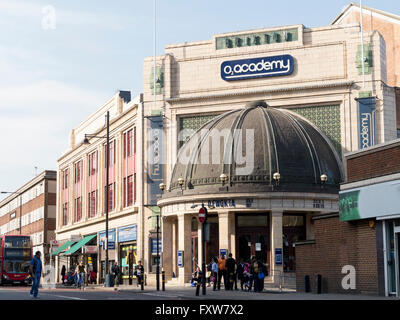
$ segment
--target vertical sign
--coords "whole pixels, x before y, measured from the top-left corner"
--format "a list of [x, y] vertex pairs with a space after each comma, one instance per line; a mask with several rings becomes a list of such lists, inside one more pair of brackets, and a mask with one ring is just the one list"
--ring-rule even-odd
[[275, 248], [275, 265], [282, 265], [282, 248]]
[[184, 265], [184, 251], [182, 250], [178, 250], [178, 257], [177, 261], [178, 267], [183, 267]]
[[149, 128], [147, 136], [148, 137], [147, 156], [147, 205], [156, 205], [158, 198], [162, 196], [162, 191], [160, 190], [159, 185], [163, 180], [163, 172], [162, 168], [163, 158], [163, 121], [162, 116], [152, 116], [148, 118], [149, 122]]
[[375, 130], [376, 126], [376, 119], [375, 115], [376, 109], [376, 101], [374, 97], [369, 97], [365, 98], [357, 98], [359, 110], [359, 142], [360, 140], [359, 148], [364, 149], [369, 147], [375, 145], [376, 141], [376, 134]]

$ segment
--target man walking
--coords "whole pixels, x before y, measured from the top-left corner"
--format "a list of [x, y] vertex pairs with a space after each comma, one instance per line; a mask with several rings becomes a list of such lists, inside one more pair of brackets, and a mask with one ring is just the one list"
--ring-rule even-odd
[[38, 251], [34, 254], [36, 255], [31, 259], [29, 267], [30, 273], [32, 277], [32, 287], [30, 291], [30, 296], [36, 298], [38, 298], [38, 292], [39, 288], [42, 269], [42, 263], [40, 259], [41, 253], [42, 252]]
[[217, 265], [218, 260], [217, 257], [214, 257], [213, 262], [211, 268], [212, 272], [213, 286], [213, 291], [216, 291], [217, 280], [218, 276], [218, 263]]
[[85, 274], [85, 268], [83, 264], [83, 262], [80, 262], [79, 266], [77, 267], [78, 269], [78, 287], [80, 287], [81, 289], [82, 286]]
[[135, 268], [135, 274], [137, 278], [137, 286], [141, 285], [144, 280], [144, 265], [143, 267], [142, 263], [140, 259], [138, 262], [138, 264]]
[[117, 262], [116, 261], [113, 267], [112, 266], [112, 271], [114, 275], [114, 284], [115, 286], [119, 285], [119, 279], [120, 269]]
[[241, 291], [242, 289], [243, 291], [244, 277], [244, 266], [243, 259], [240, 259], [240, 263], [238, 263], [237, 268], [237, 278], [240, 282]]
[[222, 276], [224, 279], [224, 285], [226, 289], [228, 285], [226, 277], [226, 264], [225, 266], [226, 260], [224, 254], [221, 254], [220, 260], [219, 258], [218, 261], [218, 289], [219, 291], [221, 286], [221, 282]]

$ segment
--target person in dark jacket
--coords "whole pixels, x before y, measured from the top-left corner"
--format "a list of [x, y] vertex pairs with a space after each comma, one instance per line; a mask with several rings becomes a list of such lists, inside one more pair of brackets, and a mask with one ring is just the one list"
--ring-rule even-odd
[[66, 269], [65, 265], [63, 265], [61, 271], [61, 276], [63, 285], [65, 282]]
[[119, 280], [120, 268], [117, 262], [116, 261], [112, 268], [112, 271], [114, 275], [114, 283], [116, 286], [119, 285]]
[[228, 258], [225, 263], [228, 281], [228, 285], [224, 287], [227, 289], [225, 290], [233, 290], [233, 284], [235, 280], [235, 272], [236, 262], [234, 258], [232, 257], [232, 253], [229, 253]]
[[237, 278], [240, 282], [241, 291], [242, 289], [243, 291], [244, 277], [243, 275], [244, 271], [244, 264], [243, 259], [240, 259], [240, 261], [237, 266]]

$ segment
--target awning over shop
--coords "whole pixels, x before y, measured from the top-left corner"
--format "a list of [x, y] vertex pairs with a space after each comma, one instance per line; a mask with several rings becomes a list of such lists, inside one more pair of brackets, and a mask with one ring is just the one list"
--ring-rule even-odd
[[74, 241], [68, 241], [61, 246], [54, 252], [51, 253], [52, 257], [53, 256], [60, 254], [63, 251], [68, 247], [74, 243], [76, 242]]
[[98, 235], [96, 234], [88, 236], [85, 237], [73, 246], [67, 251], [62, 254], [63, 255], [69, 255], [74, 253], [83, 246], [95, 237]]

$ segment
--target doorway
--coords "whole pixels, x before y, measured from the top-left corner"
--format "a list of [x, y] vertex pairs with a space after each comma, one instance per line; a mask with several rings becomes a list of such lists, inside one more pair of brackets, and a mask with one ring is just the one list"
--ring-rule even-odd
[[297, 241], [301, 241], [306, 239], [306, 235], [305, 214], [284, 214], [282, 222], [283, 228], [283, 266], [284, 272], [296, 272], [295, 244]]
[[239, 262], [241, 258], [244, 261], [249, 261], [252, 256], [264, 263], [269, 263], [270, 248], [269, 241], [269, 218], [268, 213], [263, 213], [259, 214], [236, 214], [236, 258]]

